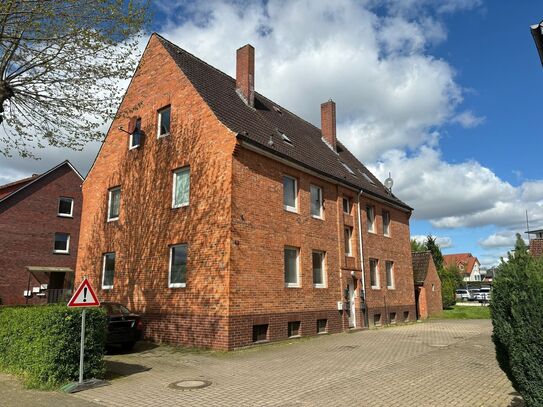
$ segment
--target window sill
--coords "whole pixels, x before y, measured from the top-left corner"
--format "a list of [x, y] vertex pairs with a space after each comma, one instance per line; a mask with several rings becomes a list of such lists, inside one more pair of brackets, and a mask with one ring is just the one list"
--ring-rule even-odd
[[170, 136], [170, 133], [164, 133], [166, 134], [158, 135], [157, 134], [157, 139], [165, 138], [166, 137]]
[[107, 220], [108, 224], [110, 222], [114, 222], [119, 220], [119, 217], [115, 217], [117, 218], [108, 218]]
[[291, 335], [293, 336], [289, 336], [288, 339], [297, 339], [302, 337], [302, 335]]
[[391, 238], [391, 235], [389, 234], [383, 234], [384, 237]]
[[395, 286], [387, 286], [387, 290], [395, 290], [396, 289]]
[[381, 289], [380, 286], [371, 286], [371, 289], [374, 290], [380, 290]]
[[298, 212], [295, 208], [284, 206], [284, 211], [291, 213], [298, 214]]
[[168, 288], [186, 288], [186, 283], [177, 283], [173, 284], [170, 284], [169, 283]]
[[373, 230], [368, 230], [367, 232], [374, 235], [377, 235], [377, 232]]
[[322, 221], [324, 221], [324, 217], [315, 215], [311, 215], [311, 218]]
[[301, 285], [297, 284], [287, 283], [285, 284], [285, 288], [301, 288]]
[[101, 288], [103, 289], [101, 290], [109, 290], [113, 289], [113, 285], [109, 286], [104, 286], [104, 284]]
[[317, 335], [327, 335], [330, 333], [328, 332], [324, 331], [326, 332], [318, 332]]
[[171, 209], [175, 209], [184, 208], [189, 206], [189, 203], [185, 203], [187, 204], [176, 205], [178, 206], [172, 206]]
[[140, 146], [141, 145], [137, 145], [129, 147], [129, 151], [132, 150], [138, 149]]
[[68, 251], [55, 251], [54, 249], [53, 254], [64, 255], [68, 255], [71, 253]]
[[313, 284], [314, 288], [319, 289], [323, 289], [327, 288], [325, 284], [314, 284], [314, 286]]
[[73, 218], [73, 215], [71, 214], [67, 215], [69, 214], [59, 214], [61, 213], [57, 214], [58, 217], [67, 218]]

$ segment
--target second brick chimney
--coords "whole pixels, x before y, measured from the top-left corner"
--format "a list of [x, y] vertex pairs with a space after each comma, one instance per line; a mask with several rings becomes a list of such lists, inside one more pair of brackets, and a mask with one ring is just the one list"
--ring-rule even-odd
[[236, 87], [238, 92], [249, 106], [254, 107], [254, 48], [249, 44], [237, 49], [236, 64]]
[[331, 100], [321, 104], [321, 129], [322, 135], [324, 139], [331, 147], [334, 151], [338, 151], [336, 149], [336, 107], [335, 102]]

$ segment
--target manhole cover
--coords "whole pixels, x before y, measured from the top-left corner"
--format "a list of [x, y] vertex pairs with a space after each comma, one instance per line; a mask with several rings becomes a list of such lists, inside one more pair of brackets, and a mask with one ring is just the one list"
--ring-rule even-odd
[[210, 386], [212, 383], [211, 381], [205, 380], [196, 379], [192, 380], [188, 379], [190, 380], [183, 380], [172, 383], [167, 386], [170, 388], [180, 390], [186, 390], [199, 389]]

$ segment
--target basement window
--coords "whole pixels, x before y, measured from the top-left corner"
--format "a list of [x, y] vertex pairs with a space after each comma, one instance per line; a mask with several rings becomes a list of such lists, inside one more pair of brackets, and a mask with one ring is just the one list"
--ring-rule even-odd
[[260, 325], [253, 325], [253, 342], [256, 343], [266, 341], [268, 340], [268, 324], [262, 324]]
[[374, 314], [374, 325], [376, 326], [380, 326], [381, 324], [381, 314]]
[[317, 322], [317, 333], [319, 334], [326, 333], [327, 331], [327, 319], [318, 319]]
[[395, 324], [396, 322], [396, 312], [391, 312], [389, 316], [389, 320], [391, 324]]
[[288, 337], [292, 338], [293, 337], [299, 337], [300, 335], [300, 328], [301, 322], [299, 321], [292, 321], [288, 323]]

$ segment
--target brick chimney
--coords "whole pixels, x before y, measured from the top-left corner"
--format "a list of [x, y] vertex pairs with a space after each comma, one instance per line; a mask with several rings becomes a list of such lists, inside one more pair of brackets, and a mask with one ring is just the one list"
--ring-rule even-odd
[[238, 92], [249, 106], [254, 107], [254, 47], [249, 44], [237, 49], [236, 64], [236, 87]]
[[335, 102], [331, 100], [321, 104], [321, 130], [323, 138], [324, 138], [334, 151], [336, 151], [336, 107]]

